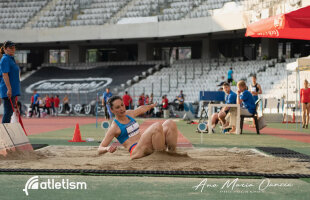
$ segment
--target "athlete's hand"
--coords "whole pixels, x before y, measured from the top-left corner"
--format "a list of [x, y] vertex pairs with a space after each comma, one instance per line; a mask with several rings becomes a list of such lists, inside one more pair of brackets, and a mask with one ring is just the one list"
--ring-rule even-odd
[[118, 146], [110, 145], [112, 146], [108, 147], [108, 152], [113, 153], [116, 151], [117, 147]]

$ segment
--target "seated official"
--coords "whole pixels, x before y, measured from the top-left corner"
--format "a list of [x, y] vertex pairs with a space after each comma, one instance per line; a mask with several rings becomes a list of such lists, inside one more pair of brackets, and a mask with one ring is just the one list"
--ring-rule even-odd
[[[237, 94], [237, 104], [240, 104], [240, 115], [247, 116], [252, 116], [256, 111], [256, 107], [254, 99], [252, 95], [247, 89], [246, 83], [243, 81], [239, 81], [237, 84], [238, 89]], [[233, 116], [235, 116], [237, 115], [236, 110], [232, 111], [229, 113]], [[232, 129], [231, 132], [233, 131]]]
[[[230, 106], [226, 106], [222, 108], [221, 109], [219, 113], [214, 113], [212, 116], [212, 132], [214, 132], [214, 129], [219, 121], [220, 121], [223, 126], [227, 126], [230, 124], [235, 124], [235, 122], [233, 122], [227, 123], [228, 117], [228, 113], [232, 108], [228, 107]], [[226, 104], [236, 104], [236, 100], [237, 96], [231, 89], [229, 84], [225, 82], [223, 85], [223, 90], [225, 93], [226, 94], [225, 101]]]
[[247, 87], [245, 82], [243, 81], [239, 81], [237, 84], [238, 89], [237, 94], [237, 104], [240, 104], [241, 106], [240, 113], [241, 115], [250, 116], [254, 114], [255, 114], [256, 110], [255, 102], [253, 97], [251, 93], [247, 90], [246, 89]]

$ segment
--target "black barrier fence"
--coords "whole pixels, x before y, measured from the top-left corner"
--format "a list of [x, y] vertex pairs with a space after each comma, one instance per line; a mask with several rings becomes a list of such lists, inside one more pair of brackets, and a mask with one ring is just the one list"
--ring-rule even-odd
[[210, 176], [215, 177], [213, 176], [222, 177], [259, 177], [264, 178], [262, 177], [269, 178], [310, 178], [310, 174], [288, 174], [266, 173], [242, 172], [238, 172], [216, 171], [159, 171], [137, 170], [105, 170], [83, 169], [21, 169], [23, 168], [15, 169], [5, 169], [0, 169], [0, 173], [10, 173], [25, 174], [23, 173], [43, 174], [47, 173], [52, 174], [74, 174], [78, 175], [82, 174], [85, 175], [89, 174], [90, 175], [94, 174], [101, 175], [122, 175], [145, 176]]
[[[96, 103], [92, 104], [68, 104], [68, 108], [66, 110], [65, 107], [63, 104], [59, 104], [59, 106], [57, 110], [56, 108], [54, 112], [52, 108], [50, 108], [50, 114], [53, 115], [86, 115], [95, 116], [96, 114], [96, 108], [97, 110], [97, 115], [104, 116], [104, 107], [99, 102], [96, 106]], [[23, 106], [23, 113], [28, 116], [31, 116], [32, 108], [29, 106]], [[47, 110], [45, 108], [41, 107], [40, 109], [41, 115], [42, 116], [47, 113]]]

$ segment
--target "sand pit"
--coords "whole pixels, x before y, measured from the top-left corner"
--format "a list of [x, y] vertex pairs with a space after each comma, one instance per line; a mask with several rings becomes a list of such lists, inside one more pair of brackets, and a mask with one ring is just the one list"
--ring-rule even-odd
[[229, 148], [218, 148], [214, 149], [208, 148], [204, 148], [178, 149], [178, 154], [173, 154], [165, 152], [156, 152], [146, 157], [136, 160], [130, 160], [129, 154], [124, 148], [120, 148], [113, 154], [108, 153], [100, 156], [96, 154], [96, 147], [56, 146], [49, 146], [33, 152], [17, 152], [12, 154], [6, 158], [0, 156], [0, 168], [19, 168], [42, 169], [88, 169], [111, 170], [150, 170], [193, 171], [226, 171], [245, 172], [268, 173], [277, 173], [288, 174], [293, 173], [306, 174], [310, 174], [310, 162], [299, 162], [295, 159], [290, 159], [278, 158], [264, 155], [256, 151], [249, 149]]

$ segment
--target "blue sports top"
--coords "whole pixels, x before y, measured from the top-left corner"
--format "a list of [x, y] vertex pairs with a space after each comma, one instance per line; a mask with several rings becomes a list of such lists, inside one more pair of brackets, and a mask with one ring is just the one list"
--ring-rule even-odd
[[38, 104], [40, 103], [36, 101], [39, 99], [37, 98], [41, 96], [37, 93], [34, 95], [34, 104]]
[[0, 62], [0, 97], [3, 98], [7, 98], [7, 88], [3, 78], [3, 73], [8, 73], [9, 79], [11, 85], [12, 93], [12, 97], [16, 96], [20, 96], [21, 92], [20, 83], [20, 71], [18, 66], [15, 61], [14, 57], [6, 54], [3, 54], [3, 56]]
[[228, 79], [232, 79], [232, 76], [233, 72], [234, 71], [230, 70], [228, 72]]
[[131, 121], [127, 124], [122, 124], [118, 121], [115, 118], [114, 120], [119, 127], [121, 131], [120, 135], [117, 138], [118, 141], [122, 144], [131, 137], [135, 136], [135, 135], [139, 134], [139, 125], [136, 121], [136, 120], [131, 117], [127, 115], [126, 115], [130, 120]]
[[256, 112], [256, 107], [254, 99], [251, 93], [247, 90], [243, 91], [240, 95], [240, 99], [243, 100], [242, 104], [244, 108], [248, 109], [249, 112], [253, 114]]
[[227, 96], [226, 94], [225, 100], [226, 104], [236, 104], [237, 96], [237, 94], [232, 91], [230, 91], [230, 92]]

